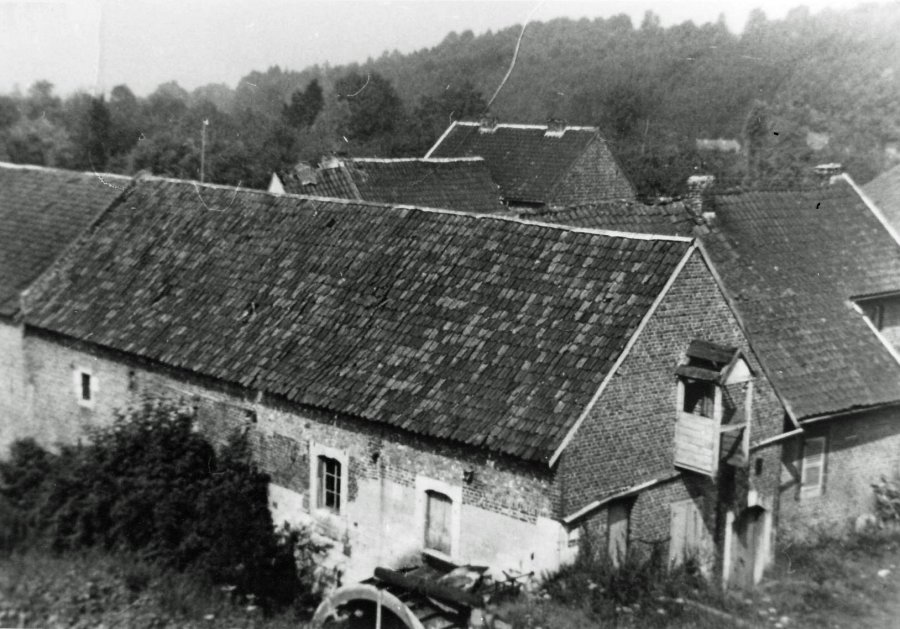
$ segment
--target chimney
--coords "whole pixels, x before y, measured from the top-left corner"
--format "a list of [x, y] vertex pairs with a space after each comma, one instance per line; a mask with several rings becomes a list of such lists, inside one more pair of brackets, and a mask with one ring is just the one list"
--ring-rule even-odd
[[838, 163], [826, 163], [817, 165], [813, 168], [816, 178], [820, 185], [829, 185], [833, 183], [835, 179], [840, 176], [843, 172], [842, 164]]
[[338, 168], [340, 165], [340, 161], [336, 156], [324, 155], [319, 164], [319, 169], [329, 169]]
[[550, 118], [547, 121], [547, 129], [545, 133], [545, 137], [561, 137], [564, 135], [566, 128], [566, 121], [562, 119]]
[[479, 121], [479, 133], [493, 133], [496, 129], [498, 122], [496, 117], [488, 113], [482, 116]]
[[294, 166], [294, 174], [302, 186], [312, 185], [316, 185], [316, 171], [309, 165], [301, 162]]
[[715, 212], [711, 204], [705, 203], [705, 199], [715, 184], [715, 177], [712, 175], [692, 175], [687, 180], [687, 193], [685, 199], [686, 204], [690, 206], [702, 214], [703, 219], [708, 223], [714, 221], [716, 217]]

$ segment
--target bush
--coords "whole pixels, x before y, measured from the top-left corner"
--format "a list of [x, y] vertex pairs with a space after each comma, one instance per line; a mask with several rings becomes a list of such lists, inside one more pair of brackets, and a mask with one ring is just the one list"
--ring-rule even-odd
[[876, 515], [879, 521], [883, 524], [889, 524], [896, 525], [900, 524], [900, 483], [896, 480], [890, 480], [882, 476], [880, 482], [873, 485], [876, 502]]
[[214, 582], [234, 585], [239, 592], [256, 596], [265, 606], [289, 604], [299, 594], [308, 599], [313, 582], [300, 583], [306, 567], [297, 565], [296, 557], [314, 563], [324, 551], [300, 532], [275, 532], [268, 506], [268, 477], [252, 463], [246, 436], [236, 433], [218, 453], [194, 427], [193, 417], [187, 410], [167, 404], [148, 402], [127, 415], [120, 416], [113, 426], [91, 432], [91, 446], [65, 447], [55, 456], [29, 440], [14, 444], [10, 460], [0, 466], [0, 499], [12, 504], [18, 520], [31, 526], [33, 541], [40, 541], [59, 551], [95, 547], [130, 553], [182, 570], [190, 568], [205, 575]]

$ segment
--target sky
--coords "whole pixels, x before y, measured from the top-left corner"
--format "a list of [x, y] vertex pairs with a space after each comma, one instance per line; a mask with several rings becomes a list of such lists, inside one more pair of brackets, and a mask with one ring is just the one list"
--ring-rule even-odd
[[664, 27], [690, 20], [700, 23], [715, 21], [722, 12], [731, 31], [740, 32], [751, 9], [760, 7], [770, 19], [783, 17], [790, 8], [802, 4], [816, 12], [828, 7], [847, 8], [860, 4], [859, 0], [724, 0], [596, 0], [589, 2], [555, 0], [455, 1], [428, 1], [338, 0], [314, 2], [291, 0], [0, 0], [0, 94], [18, 89], [24, 92], [35, 80], [50, 80], [61, 95], [81, 89], [98, 95], [123, 82], [140, 96], [150, 93], [161, 83], [173, 80], [189, 90], [208, 83], [225, 83], [232, 86], [252, 70], [264, 70], [273, 65], [298, 71], [311, 64], [361, 62], [395, 49], [404, 53], [437, 45], [449, 32], [471, 30], [477, 34], [531, 21], [546, 21], [557, 17], [590, 18], [628, 14], [637, 27], [648, 9], [659, 16]]

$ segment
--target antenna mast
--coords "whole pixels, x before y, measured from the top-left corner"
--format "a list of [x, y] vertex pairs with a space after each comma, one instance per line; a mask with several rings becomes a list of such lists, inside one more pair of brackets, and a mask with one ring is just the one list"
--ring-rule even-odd
[[204, 181], [205, 169], [205, 158], [206, 136], [206, 130], [209, 125], [209, 120], [204, 118], [201, 133], [201, 149], [200, 178], [200, 182], [203, 183]]

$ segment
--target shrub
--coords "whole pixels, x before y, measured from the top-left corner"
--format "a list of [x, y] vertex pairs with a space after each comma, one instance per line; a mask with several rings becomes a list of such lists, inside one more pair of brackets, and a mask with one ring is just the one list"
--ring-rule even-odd
[[37, 537], [57, 551], [96, 547], [131, 553], [177, 568], [197, 570], [214, 582], [235, 585], [239, 592], [255, 595], [265, 605], [289, 604], [300, 592], [308, 599], [313, 582], [300, 583], [306, 566], [297, 567], [297, 558], [314, 563], [323, 551], [301, 532], [276, 533], [268, 507], [268, 477], [252, 463], [246, 436], [236, 433], [218, 453], [195, 428], [190, 411], [168, 404], [146, 402], [108, 427], [92, 432], [90, 446], [64, 447], [58, 455], [49, 454], [31, 440], [15, 443], [10, 460], [0, 466], [0, 498], [12, 504], [22, 520], [32, 525]]
[[882, 476], [880, 482], [873, 485], [876, 503], [876, 516], [881, 523], [896, 525], [900, 524], [900, 483], [896, 480], [890, 480]]

